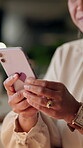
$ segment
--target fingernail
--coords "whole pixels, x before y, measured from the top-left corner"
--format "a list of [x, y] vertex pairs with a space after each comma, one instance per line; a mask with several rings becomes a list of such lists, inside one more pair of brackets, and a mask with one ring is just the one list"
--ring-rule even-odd
[[30, 82], [36, 78], [29, 77], [27, 80], [27, 82]]
[[27, 88], [29, 90], [30, 89], [30, 85], [24, 85], [24, 87], [27, 91]]
[[21, 74], [17, 72], [14, 73], [20, 76]]
[[26, 96], [26, 92], [23, 92], [23, 95]]
[[18, 76], [16, 72], [13, 76], [13, 78], [16, 78]]

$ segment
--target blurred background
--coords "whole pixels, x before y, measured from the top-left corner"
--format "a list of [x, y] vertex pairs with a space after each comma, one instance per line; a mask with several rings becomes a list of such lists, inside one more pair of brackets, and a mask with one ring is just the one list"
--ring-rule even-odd
[[[39, 78], [43, 78], [44, 75], [47, 69], [50, 62], [52, 56], [57, 47], [58, 46], [59, 46], [65, 42], [73, 40], [77, 38], [77, 32], [78, 32], [76, 28], [73, 24], [70, 17], [67, 6], [67, 0], [0, 0], [0, 42], [2, 42], [8, 47], [17, 46], [21, 46], [24, 50], [31, 60], [32, 65], [36, 73]], [[2, 83], [6, 77], [6, 76], [0, 64], [0, 121], [2, 122], [3, 118], [5, 115], [10, 109], [10, 108], [7, 104], [7, 96]]]

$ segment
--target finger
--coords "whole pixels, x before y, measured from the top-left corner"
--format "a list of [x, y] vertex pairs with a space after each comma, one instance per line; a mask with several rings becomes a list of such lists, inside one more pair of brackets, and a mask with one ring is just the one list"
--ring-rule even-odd
[[12, 96], [15, 92], [13, 85], [12, 88], [9, 88], [13, 90], [12, 91], [8, 90], [7, 91], [8, 96]]
[[4, 84], [5, 88], [7, 88], [13, 85], [19, 77], [19, 75], [17, 74], [13, 74], [15, 75], [12, 75], [5, 80], [3, 84]]
[[49, 98], [53, 98], [54, 100], [54, 98], [59, 101], [60, 99], [61, 101], [60, 92], [57, 92], [57, 91], [46, 88], [38, 86], [30, 85], [24, 85], [25, 90], [26, 90], [35, 94], [38, 95], [47, 97], [49, 100]]
[[24, 98], [23, 94], [23, 90], [19, 91], [15, 93], [10, 97], [9, 98], [8, 102], [10, 106], [14, 106], [13, 105], [18, 103], [22, 101]]
[[22, 100], [24, 101], [19, 102], [19, 103], [14, 105], [13, 110], [13, 111], [18, 113], [22, 112], [22, 111], [27, 109], [29, 106], [30, 108], [30, 106], [26, 99]]
[[4, 84], [4, 86], [7, 91], [8, 95], [10, 95], [14, 93], [15, 93], [14, 86], [13, 85], [17, 80], [19, 76], [17, 75], [19, 74], [15, 74], [11, 76], [6, 79], [3, 84]]
[[50, 99], [49, 97], [49, 99], [43, 96], [44, 97], [38, 96], [29, 92], [25, 91], [26, 92], [23, 92], [24, 97], [27, 98], [28, 101], [30, 102], [30, 101], [35, 103], [41, 106], [46, 107], [47, 107], [48, 101], [51, 100], [52, 101], [52, 105], [51, 108], [57, 110], [58, 110], [62, 107], [59, 106], [61, 105], [60, 102], [53, 99]]
[[43, 112], [52, 117], [57, 118], [58, 118], [57, 114], [55, 110], [51, 108], [50, 109], [46, 107], [40, 105], [30, 100], [28, 100], [28, 103], [32, 106], [38, 110]]
[[64, 87], [64, 85], [62, 83], [50, 81], [37, 79], [33, 78], [29, 78], [25, 81], [29, 84], [45, 87], [48, 88], [55, 90], [57, 90], [57, 91], [61, 89], [61, 91]]
[[35, 102], [40, 105], [45, 107], [47, 105], [48, 99], [45, 97], [38, 96], [29, 92], [25, 91], [26, 92], [23, 92], [24, 97], [28, 99], [29, 100], [33, 100], [31, 101]]

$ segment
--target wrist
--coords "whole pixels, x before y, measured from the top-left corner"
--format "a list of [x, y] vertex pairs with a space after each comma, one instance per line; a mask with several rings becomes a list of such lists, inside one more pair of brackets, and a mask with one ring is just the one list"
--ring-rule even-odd
[[71, 111], [66, 120], [67, 122], [71, 124], [75, 117], [81, 105], [82, 104], [76, 101], [71, 109]]
[[69, 123], [67, 124], [71, 131], [74, 131], [75, 129], [79, 130], [82, 135], [83, 133], [83, 103], [79, 103], [80, 105], [79, 109], [78, 110], [75, 115], [75, 116], [71, 122], [72, 123]]
[[35, 126], [37, 122], [38, 118], [37, 112], [34, 116], [27, 118], [27, 119], [23, 117], [20, 115], [19, 114], [17, 121], [18, 119], [17, 125], [18, 123], [18, 129], [17, 127], [19, 133], [20, 132], [29, 132], [31, 128]]

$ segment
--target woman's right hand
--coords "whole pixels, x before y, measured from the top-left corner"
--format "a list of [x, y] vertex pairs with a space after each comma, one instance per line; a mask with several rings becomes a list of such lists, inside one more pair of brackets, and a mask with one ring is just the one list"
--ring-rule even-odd
[[[15, 75], [12, 75], [5, 80], [4, 82], [4, 86], [7, 92], [8, 98], [8, 103], [11, 107], [14, 112], [18, 114], [19, 114], [19, 121], [22, 128], [24, 128], [27, 126], [23, 127], [23, 123], [25, 125], [28, 121], [29, 125], [28, 127], [32, 125], [32, 126], [36, 123], [37, 119], [37, 115], [36, 112], [37, 114], [37, 109], [33, 108], [35, 107], [30, 106], [28, 102], [27, 102], [25, 97], [24, 99], [23, 92], [25, 90], [21, 90], [16, 92], [14, 88], [14, 83], [19, 79], [19, 75], [17, 74], [13, 74]], [[24, 130], [26, 131], [30, 130], [28, 129]], [[29, 121], [30, 118], [30, 123]]]

